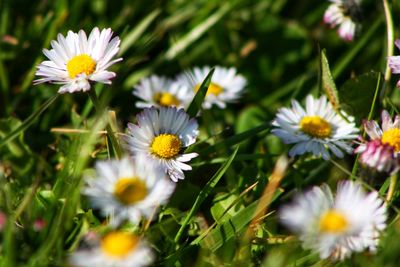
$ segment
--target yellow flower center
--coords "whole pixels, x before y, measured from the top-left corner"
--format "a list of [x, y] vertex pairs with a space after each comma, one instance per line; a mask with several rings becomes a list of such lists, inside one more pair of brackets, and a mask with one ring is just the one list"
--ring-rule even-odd
[[154, 101], [160, 105], [163, 106], [178, 106], [180, 103], [178, 99], [172, 94], [168, 92], [157, 92], [153, 97]]
[[384, 132], [381, 140], [383, 144], [387, 144], [391, 146], [392, 146], [395, 151], [396, 152], [400, 152], [400, 129], [398, 128], [393, 128]]
[[321, 138], [326, 138], [330, 136], [331, 136], [332, 130], [331, 126], [327, 121], [322, 118], [318, 116], [304, 116], [300, 122], [300, 128], [303, 132], [312, 137]]
[[[210, 83], [208, 90], [206, 95], [212, 94], [216, 96], [220, 95], [223, 91], [223, 87], [219, 85], [214, 83]], [[194, 89], [196, 92], [200, 89], [200, 85], [202, 84], [197, 84]]]
[[154, 139], [151, 145], [151, 152], [157, 156], [164, 159], [170, 159], [176, 156], [179, 152], [181, 148], [182, 144], [180, 140], [176, 135], [170, 134], [161, 134], [154, 138]]
[[341, 233], [345, 232], [348, 228], [349, 225], [347, 220], [343, 214], [337, 211], [333, 210], [328, 210], [326, 213], [321, 216], [319, 224], [319, 228], [321, 232], [330, 233]]
[[132, 177], [134, 178], [123, 178], [119, 179], [115, 185], [114, 190], [114, 196], [122, 203], [126, 205], [129, 205], [135, 203], [144, 199], [147, 195], [147, 189], [146, 185], [143, 181], [136, 177]]
[[129, 233], [114, 231], [116, 232], [111, 232], [102, 238], [101, 243], [101, 248], [103, 252], [112, 257], [121, 258], [126, 256], [134, 250], [139, 242], [139, 238]]
[[66, 66], [68, 73], [70, 78], [74, 78], [78, 75], [84, 73], [88, 75], [92, 74], [95, 70], [96, 66], [96, 63], [89, 55], [85, 54], [81, 54], [83, 55], [78, 55], [69, 60]]

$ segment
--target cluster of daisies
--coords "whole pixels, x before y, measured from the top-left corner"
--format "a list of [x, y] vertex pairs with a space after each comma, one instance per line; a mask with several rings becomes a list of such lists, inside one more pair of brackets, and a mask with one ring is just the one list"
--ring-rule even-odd
[[[326, 160], [331, 159], [332, 155], [342, 159], [345, 154], [359, 154], [358, 160], [370, 175], [383, 174], [389, 176], [397, 175], [400, 169], [400, 117], [396, 114], [393, 119], [387, 110], [383, 110], [381, 114], [381, 127], [376, 120], [366, 120], [361, 123], [368, 138], [359, 137], [359, 131], [354, 122], [354, 118], [342, 111], [335, 110], [330, 102], [323, 96], [317, 99], [310, 95], [306, 99], [305, 109], [294, 99], [291, 108], [280, 108], [272, 124], [275, 128], [271, 131], [285, 143], [294, 145], [289, 151], [290, 156], [302, 155], [308, 153]], [[321, 258], [330, 258], [336, 260], [341, 260], [349, 256], [354, 252], [368, 250], [372, 252], [376, 251], [380, 236], [385, 228], [387, 217], [386, 205], [380, 198], [376, 191], [366, 193], [359, 182], [349, 181], [343, 181], [338, 184], [337, 192], [334, 196], [328, 186], [315, 187], [304, 194], [298, 195], [292, 204], [284, 207], [280, 210], [281, 221], [289, 228], [298, 234], [303, 243], [304, 247], [317, 251]], [[393, 74], [400, 74], [400, 56], [390, 56], [387, 60]], [[400, 40], [396, 40], [395, 44], [400, 50]], [[334, 1], [335, 5], [345, 1]], [[354, 143], [359, 145], [353, 150]], [[400, 80], [396, 85], [400, 87]]]
[[[147, 266], [155, 259], [150, 248], [144, 239], [133, 233], [118, 230], [127, 222], [138, 226], [144, 219], [150, 222], [155, 216], [160, 206], [166, 204], [173, 193], [177, 182], [184, 179], [184, 172], [192, 169], [188, 162], [197, 157], [198, 153], [185, 153], [185, 149], [195, 142], [199, 132], [197, 120], [189, 116], [185, 111], [209, 72], [209, 66], [185, 72], [177, 76], [176, 80], [171, 80], [165, 77], [151, 76], [140, 81], [133, 92], [140, 100], [135, 104], [140, 108], [144, 108], [136, 117], [136, 124], [129, 122], [126, 136], [123, 141], [129, 155], [119, 160], [97, 161], [95, 168], [95, 175], [86, 178], [83, 193], [88, 197], [93, 208], [98, 209], [104, 217], [108, 219], [111, 230], [101, 237], [92, 238], [89, 249], [77, 251], [70, 258], [70, 263], [74, 266]], [[40, 79], [35, 80], [36, 84], [47, 82], [62, 84], [59, 93], [85, 92], [91, 90], [91, 83], [96, 82], [111, 84], [111, 80], [116, 74], [107, 68], [123, 59], [113, 59], [119, 51], [120, 39], [113, 36], [111, 29], [102, 29], [94, 28], [88, 38], [83, 29], [77, 33], [69, 31], [66, 37], [59, 34], [56, 41], [51, 42], [52, 49], [43, 51], [48, 59], [39, 65], [36, 74]], [[247, 81], [232, 68], [217, 67], [203, 103], [203, 108], [208, 109], [215, 105], [223, 109], [227, 103], [235, 101], [241, 95]]]
[[[177, 182], [185, 178], [184, 172], [192, 169], [189, 163], [198, 153], [185, 153], [185, 149], [196, 142], [199, 131], [197, 121], [185, 112], [210, 70], [209, 66], [183, 72], [172, 79], [155, 75], [142, 79], [134, 88], [133, 94], [140, 99], [135, 105], [143, 110], [136, 117], [136, 123], [129, 123], [126, 136], [123, 141], [129, 156], [119, 159], [96, 162], [94, 175], [85, 178], [84, 195], [88, 197], [93, 208], [98, 209], [109, 222], [110, 231], [92, 239], [90, 248], [77, 251], [69, 258], [72, 266], [147, 266], [153, 262], [154, 256], [149, 244], [140, 236], [135, 233], [121, 230], [125, 222], [138, 225], [144, 220], [151, 222], [156, 215], [160, 206], [166, 204], [173, 193]], [[346, 154], [359, 153], [361, 165], [375, 171], [392, 175], [400, 169], [400, 124], [398, 115], [393, 120], [387, 111], [382, 111], [382, 128], [373, 120], [362, 123], [369, 139], [361, 139], [353, 117], [343, 112], [337, 112], [325, 96], [318, 98], [308, 95], [305, 109], [294, 99], [291, 108], [281, 108], [272, 123], [275, 128], [271, 131], [286, 144], [293, 144], [289, 152], [292, 157], [310, 153], [327, 161], [333, 156], [341, 158]], [[305, 247], [317, 250], [322, 258], [343, 259], [352, 253], [366, 250], [375, 251], [381, 234], [386, 226], [386, 206], [375, 191], [367, 193], [359, 183], [351, 181], [339, 182], [336, 195], [332, 193], [328, 186], [315, 187], [302, 195], [298, 195], [293, 204], [281, 208], [280, 217], [282, 222], [299, 235]], [[76, 33], [69, 31], [66, 37], [60, 34], [51, 43], [52, 49], [43, 51], [48, 60], [42, 62], [38, 67], [36, 84], [47, 82], [61, 84], [59, 93], [90, 92], [93, 81], [108, 84], [117, 75], [107, 69], [123, 59], [116, 57], [119, 51], [120, 39], [109, 29], [94, 28], [88, 37], [83, 30]], [[243, 92], [247, 80], [232, 68], [216, 67], [203, 104], [204, 110], [213, 107], [225, 108], [226, 104], [237, 100]], [[339, 25], [339, 33], [345, 40], [352, 40], [356, 28], [350, 17], [358, 12], [357, 1], [331, 0], [331, 5], [325, 15], [325, 21], [333, 26]], [[400, 57], [389, 57], [389, 63], [393, 73], [400, 73]], [[358, 138], [359, 146], [353, 151], [353, 144]], [[399, 48], [400, 41], [395, 42]]]
[[[372, 175], [379, 174], [390, 176], [397, 175], [400, 169], [400, 117], [395, 115], [394, 120], [387, 110], [383, 110], [381, 114], [381, 127], [376, 120], [365, 120], [362, 125], [368, 137], [364, 138], [359, 135], [359, 129], [355, 126], [354, 118], [342, 111], [336, 110], [324, 95], [317, 99], [310, 95], [306, 99], [305, 109], [294, 99], [291, 108], [280, 108], [272, 124], [275, 128], [271, 131], [286, 144], [293, 144], [288, 154], [292, 157], [309, 153], [316, 157], [321, 157], [326, 160], [330, 160], [332, 155], [342, 159], [345, 154], [358, 154], [361, 165]], [[286, 226], [299, 235], [304, 247], [317, 251], [321, 258], [330, 258], [334, 260], [342, 260], [347, 257], [353, 252], [360, 252], [366, 250], [372, 252], [376, 251], [380, 236], [386, 227], [387, 213], [386, 203], [382, 201], [376, 191], [367, 193], [359, 182], [349, 181], [343, 181], [338, 184], [337, 192], [334, 196], [327, 185], [313, 188], [304, 194], [299, 194], [292, 204], [283, 207], [280, 211], [280, 219]], [[390, 56], [387, 60], [393, 74], [400, 74], [400, 56]], [[330, 9], [334, 10], [339, 5], [350, 1], [333, 1]], [[395, 44], [400, 50], [400, 40], [396, 40]], [[357, 149], [352, 149], [354, 144], [358, 144]], [[400, 80], [396, 85], [400, 87]]]
[[[181, 73], [174, 79], [170, 79], [166, 77], [154, 75], [143, 79], [135, 86], [133, 94], [141, 100], [136, 103], [136, 107], [140, 108], [153, 107], [163, 107], [174, 106], [180, 108], [187, 108], [198, 90], [201, 84], [212, 68], [206, 66], [202, 68], [197, 67], [192, 70]], [[202, 106], [205, 109], [209, 109], [215, 106], [224, 109], [227, 103], [235, 102], [241, 96], [246, 85], [246, 80], [242, 75], [238, 74], [235, 68], [230, 68], [216, 67], [214, 72], [213, 77]]]

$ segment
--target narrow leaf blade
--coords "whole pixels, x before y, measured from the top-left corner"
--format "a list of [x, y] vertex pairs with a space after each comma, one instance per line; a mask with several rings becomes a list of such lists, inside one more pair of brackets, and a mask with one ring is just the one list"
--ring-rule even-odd
[[200, 87], [189, 106], [187, 109], [187, 112], [190, 117], [195, 117], [200, 109], [201, 109], [202, 104], [207, 93], [208, 88], [211, 83], [212, 77], [215, 70], [216, 69], [212, 68], [200, 86]]
[[338, 110], [340, 104], [339, 100], [339, 96], [337, 88], [330, 70], [329, 63], [326, 54], [325, 50], [322, 50], [321, 53], [321, 86], [335, 110]]

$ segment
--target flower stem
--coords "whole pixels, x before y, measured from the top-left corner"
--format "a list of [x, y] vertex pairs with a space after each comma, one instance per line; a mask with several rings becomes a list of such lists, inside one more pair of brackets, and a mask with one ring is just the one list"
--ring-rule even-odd
[[390, 202], [392, 198], [395, 191], [395, 190], [397, 183], [397, 174], [395, 174], [390, 177], [390, 182], [388, 192], [386, 197], [386, 201], [389, 202]]
[[[120, 146], [116, 137], [115, 136], [112, 128], [110, 122], [108, 122], [106, 126], [106, 129], [108, 137], [112, 145], [114, 153], [117, 159], [120, 159], [122, 154]], [[96, 92], [94, 89], [90, 89], [88, 93], [91, 100], [97, 112], [100, 113], [102, 109], [100, 106]]]
[[[383, 4], [385, 15], [387, 31], [387, 57], [393, 56], [394, 50], [394, 32], [393, 21], [391, 12], [388, 0], [383, 0]], [[391, 70], [387, 61], [386, 65], [384, 78], [385, 82], [383, 90], [384, 96], [387, 90], [387, 85], [390, 80], [391, 76]]]

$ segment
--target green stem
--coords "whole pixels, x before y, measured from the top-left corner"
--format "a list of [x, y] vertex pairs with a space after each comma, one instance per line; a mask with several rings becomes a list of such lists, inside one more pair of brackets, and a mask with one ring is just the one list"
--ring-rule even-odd
[[[383, 0], [383, 4], [385, 15], [387, 31], [387, 57], [393, 56], [394, 50], [394, 31], [392, 15], [390, 9], [390, 7], [387, 0]], [[385, 73], [384, 77], [385, 81], [383, 91], [382, 89], [383, 96], [387, 95], [387, 86], [390, 80], [391, 76], [391, 70], [389, 66], [387, 61], [385, 69]]]
[[[109, 121], [106, 126], [106, 129], [109, 140], [110, 139], [114, 152], [115, 155], [117, 159], [120, 159], [122, 155], [121, 149], [117, 139], [116, 137]], [[98, 100], [97, 95], [94, 89], [92, 89], [94, 88], [90, 89], [88, 93], [91, 100], [96, 110], [99, 114], [101, 113], [102, 109]]]
[[389, 202], [390, 202], [394, 194], [397, 183], [397, 174], [395, 174], [390, 177], [390, 182], [388, 192], [386, 197], [386, 201]]

